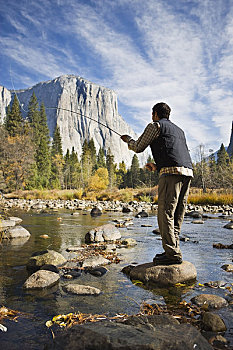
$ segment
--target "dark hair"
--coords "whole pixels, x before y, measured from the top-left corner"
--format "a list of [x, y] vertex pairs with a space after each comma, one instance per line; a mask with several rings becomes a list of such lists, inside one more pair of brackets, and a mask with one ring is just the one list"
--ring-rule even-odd
[[153, 111], [153, 115], [156, 111], [159, 119], [160, 119], [164, 118], [169, 119], [169, 114], [170, 116], [171, 108], [165, 103], [161, 102], [156, 104], [155, 104], [152, 109]]

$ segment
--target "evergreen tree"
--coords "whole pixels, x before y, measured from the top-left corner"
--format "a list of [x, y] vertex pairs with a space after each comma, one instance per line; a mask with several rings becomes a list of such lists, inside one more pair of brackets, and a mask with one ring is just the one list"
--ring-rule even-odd
[[96, 166], [97, 161], [96, 150], [94, 143], [94, 141], [92, 137], [91, 139], [88, 143], [88, 147], [90, 152], [92, 164], [92, 174], [95, 168], [95, 171], [97, 167]]
[[64, 161], [62, 153], [62, 145], [60, 133], [60, 129], [57, 125], [54, 131], [51, 153], [51, 176], [50, 183], [52, 188], [62, 188], [63, 186], [63, 175]]
[[28, 105], [28, 109], [27, 118], [26, 118], [32, 129], [33, 137], [33, 141], [36, 147], [37, 150], [38, 148], [40, 143], [41, 127], [41, 117], [39, 109], [39, 104], [37, 100], [37, 98], [34, 92], [33, 92]]
[[116, 172], [116, 183], [118, 187], [122, 188], [122, 187], [124, 183], [124, 177], [127, 171], [126, 168], [126, 166], [123, 160], [121, 163], [120, 161], [118, 168]]
[[217, 153], [217, 166], [226, 167], [229, 163], [229, 156], [223, 144], [221, 144], [221, 146], [218, 152]]
[[104, 148], [100, 148], [97, 156], [97, 169], [100, 168], [106, 168], [106, 160], [105, 155]]
[[57, 125], [54, 131], [53, 137], [52, 148], [51, 153], [52, 157], [56, 155], [58, 155], [62, 156], [62, 143], [60, 133], [60, 129]]
[[16, 95], [14, 95], [14, 99], [11, 108], [10, 108], [7, 109], [7, 113], [6, 118], [4, 123], [5, 127], [8, 132], [9, 135], [14, 137], [15, 136], [21, 134], [23, 129], [23, 120], [18, 99]]
[[75, 152], [74, 147], [72, 147], [72, 151], [70, 157], [70, 185], [72, 189], [81, 187], [81, 169], [80, 164], [78, 160], [77, 152]]
[[92, 156], [88, 141], [86, 140], [85, 139], [82, 147], [81, 164], [81, 174], [83, 185], [83, 187], [87, 187], [89, 181], [91, 177], [93, 168], [92, 157]]
[[136, 154], [135, 153], [132, 159], [131, 168], [130, 168], [132, 180], [132, 187], [134, 188], [139, 187], [141, 181], [140, 180], [140, 169], [139, 162], [138, 158]]
[[106, 166], [108, 171], [109, 183], [109, 187], [112, 188], [115, 184], [116, 180], [115, 167], [114, 161], [114, 157], [111, 152], [110, 148], [108, 148], [106, 159]]

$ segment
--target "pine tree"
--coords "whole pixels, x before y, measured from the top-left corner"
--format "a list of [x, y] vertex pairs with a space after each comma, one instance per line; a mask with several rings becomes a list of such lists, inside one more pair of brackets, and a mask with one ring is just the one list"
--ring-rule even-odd
[[136, 154], [134, 154], [134, 157], [133, 155], [130, 171], [131, 169], [132, 183], [132, 187], [135, 188], [139, 186], [140, 182], [140, 169], [139, 162], [138, 158]]
[[88, 143], [88, 147], [90, 152], [92, 164], [92, 174], [94, 170], [96, 170], [97, 167], [96, 166], [97, 161], [96, 150], [94, 143], [94, 141], [92, 137], [91, 139]]
[[218, 152], [217, 153], [217, 166], [226, 167], [229, 163], [229, 156], [223, 144], [221, 144], [221, 146]]
[[116, 180], [115, 167], [114, 161], [114, 157], [111, 152], [110, 148], [109, 147], [107, 151], [106, 162], [106, 166], [108, 171], [109, 183], [109, 187], [112, 188], [115, 184]]
[[14, 95], [14, 99], [11, 108], [10, 108], [7, 109], [7, 113], [6, 118], [4, 123], [5, 127], [8, 132], [9, 135], [14, 137], [15, 136], [21, 134], [23, 129], [23, 120], [18, 99], [16, 95]]
[[92, 174], [92, 168], [93, 170], [92, 163], [92, 158], [91, 151], [89, 147], [89, 144], [87, 140], [86, 141], [85, 139], [82, 147], [81, 164], [81, 173], [83, 185], [83, 187], [87, 187]]
[[97, 169], [100, 168], [106, 168], [106, 160], [105, 155], [104, 148], [100, 148], [97, 156]]
[[39, 148], [41, 130], [41, 126], [40, 121], [41, 123], [41, 117], [39, 109], [39, 104], [37, 100], [37, 98], [34, 92], [33, 92], [28, 105], [28, 109], [27, 118], [26, 118], [32, 129], [33, 137], [33, 141], [37, 150], [38, 146]]
[[63, 187], [63, 175], [64, 161], [62, 153], [62, 143], [60, 134], [60, 130], [58, 126], [57, 125], [54, 131], [51, 153], [51, 176], [50, 183], [52, 188], [59, 188]]

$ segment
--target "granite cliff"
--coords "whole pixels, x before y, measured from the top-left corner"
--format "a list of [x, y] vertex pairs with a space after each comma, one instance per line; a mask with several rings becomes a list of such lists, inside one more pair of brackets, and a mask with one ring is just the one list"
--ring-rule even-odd
[[[44, 102], [51, 136], [57, 123], [60, 128], [63, 148], [63, 152], [74, 147], [80, 157], [84, 139], [88, 139], [93, 138], [97, 151], [103, 146], [106, 151], [110, 147], [116, 163], [124, 160], [128, 168], [131, 164], [131, 161], [134, 154], [120, 138], [117, 134], [96, 122], [84, 117], [85, 115], [90, 117], [111, 128], [120, 134], [128, 134], [137, 139], [137, 136], [127, 123], [118, 113], [117, 96], [114, 91], [90, 82], [78, 76], [70, 75], [65, 75], [46, 82], [42, 82], [30, 88], [16, 91], [18, 97], [23, 108], [23, 112], [25, 117], [29, 101], [34, 91], [39, 103]], [[3, 87], [0, 87], [0, 121], [2, 122], [5, 116], [6, 108], [10, 103], [15, 91], [10, 91]], [[138, 155], [141, 164], [145, 164], [147, 158], [149, 153], [145, 152]], [[57, 107], [80, 113], [76, 114], [59, 109], [48, 109], [52, 107]]]

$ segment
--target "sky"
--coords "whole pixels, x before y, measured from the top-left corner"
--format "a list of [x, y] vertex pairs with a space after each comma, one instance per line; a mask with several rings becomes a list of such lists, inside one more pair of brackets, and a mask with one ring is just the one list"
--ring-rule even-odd
[[0, 0], [0, 85], [10, 89], [18, 89], [30, 87], [42, 81], [51, 80], [63, 74], [72, 74], [80, 76], [92, 82], [114, 90], [117, 94], [119, 113], [139, 135], [151, 120], [151, 109], [156, 102], [166, 102], [172, 109], [170, 119], [185, 131], [188, 145], [192, 155], [198, 157], [198, 150], [202, 144], [206, 153], [220, 148], [221, 143], [228, 147], [230, 139], [233, 115], [233, 0], [17, 0]]

